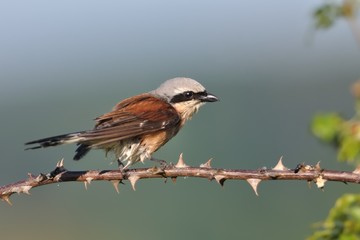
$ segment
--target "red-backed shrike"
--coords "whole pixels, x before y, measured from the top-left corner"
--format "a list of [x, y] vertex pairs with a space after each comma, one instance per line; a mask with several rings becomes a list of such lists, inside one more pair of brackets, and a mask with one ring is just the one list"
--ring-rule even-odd
[[108, 152], [112, 150], [120, 163], [127, 161], [124, 169], [133, 164], [140, 161], [142, 162], [146, 159], [151, 159], [151, 155], [178, 133], [180, 129], [198, 110], [205, 102], [213, 102], [218, 101], [217, 97], [207, 92], [201, 84], [191, 78], [178, 78], [171, 79], [166, 81], [153, 91], [128, 98], [120, 102], [109, 112], [95, 119], [96, 123], [93, 130], [83, 131], [60, 135], [29, 142], [25, 145], [38, 144], [27, 149], [34, 149], [60, 145], [70, 143], [76, 143], [78, 146], [73, 160], [78, 160], [85, 156], [92, 149], [102, 149]]

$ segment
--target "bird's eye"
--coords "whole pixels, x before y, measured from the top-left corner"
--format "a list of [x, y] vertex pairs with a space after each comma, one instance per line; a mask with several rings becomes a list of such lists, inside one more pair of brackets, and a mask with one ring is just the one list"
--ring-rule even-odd
[[193, 97], [194, 93], [191, 91], [186, 91], [185, 93], [184, 91], [184, 96], [189, 99], [191, 99]]

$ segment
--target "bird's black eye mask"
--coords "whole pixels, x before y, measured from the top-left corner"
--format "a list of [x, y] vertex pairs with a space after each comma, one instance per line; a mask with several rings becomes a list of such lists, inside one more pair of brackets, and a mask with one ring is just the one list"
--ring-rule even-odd
[[202, 101], [204, 99], [208, 96], [208, 93], [206, 91], [194, 93], [193, 91], [188, 91], [178, 94], [171, 98], [170, 103], [178, 103], [192, 100], [197, 99]]

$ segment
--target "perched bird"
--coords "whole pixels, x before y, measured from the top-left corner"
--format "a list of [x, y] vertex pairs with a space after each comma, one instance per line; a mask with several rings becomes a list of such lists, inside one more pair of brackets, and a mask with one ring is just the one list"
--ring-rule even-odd
[[94, 129], [55, 136], [27, 142], [26, 145], [38, 144], [26, 149], [36, 149], [70, 143], [76, 143], [78, 146], [73, 160], [78, 160], [85, 156], [92, 149], [102, 149], [108, 152], [112, 150], [120, 163], [126, 162], [123, 170], [139, 161], [143, 162], [147, 159], [151, 159], [151, 155], [178, 133], [181, 128], [205, 102], [214, 102], [219, 101], [217, 97], [207, 92], [205, 88], [199, 83], [192, 79], [179, 77], [168, 80], [163, 83], [155, 90], [125, 99], [120, 102], [109, 112], [95, 119], [96, 123]]

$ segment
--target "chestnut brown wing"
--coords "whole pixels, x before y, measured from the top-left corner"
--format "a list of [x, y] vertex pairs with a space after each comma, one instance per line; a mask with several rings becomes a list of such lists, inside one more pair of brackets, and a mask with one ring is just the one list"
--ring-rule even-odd
[[101, 116], [95, 119], [97, 122], [94, 129], [86, 132], [80, 136], [84, 138], [84, 142], [88, 143], [92, 146], [96, 146], [113, 142], [137, 136], [171, 128], [180, 125], [180, 117], [174, 108], [170, 104], [163, 100], [155, 97], [149, 94], [144, 94], [126, 99], [117, 104], [112, 111]]

